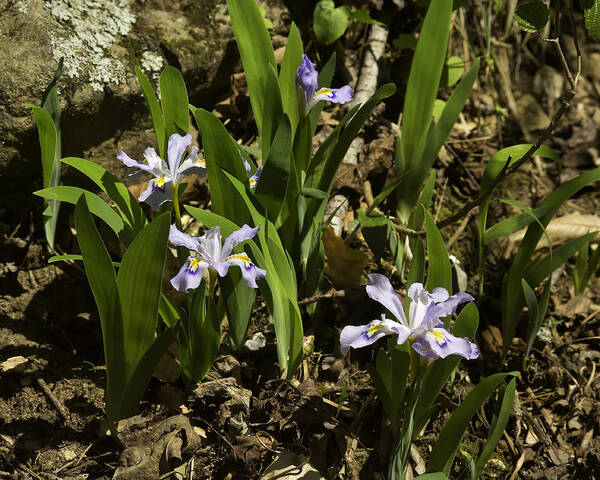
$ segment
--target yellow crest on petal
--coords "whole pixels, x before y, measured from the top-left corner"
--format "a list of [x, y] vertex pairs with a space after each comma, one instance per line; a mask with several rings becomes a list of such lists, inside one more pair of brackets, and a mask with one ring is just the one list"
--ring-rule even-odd
[[371, 325], [368, 329], [367, 335], [370, 337], [372, 337], [380, 330], [384, 328], [385, 327], [381, 324], [374, 324], [376, 325]]
[[333, 92], [328, 88], [321, 88], [315, 93], [315, 97], [321, 95], [325, 95], [329, 97], [333, 97]]
[[239, 254], [235, 254], [228, 257], [227, 257], [226, 261], [233, 260], [239, 260], [243, 261], [247, 266], [251, 263], [251, 259], [245, 253], [241, 253]]
[[198, 270], [200, 262], [200, 259], [196, 258], [194, 258], [190, 260], [190, 263], [187, 269], [189, 271], [194, 273]]
[[429, 330], [429, 331], [434, 337], [436, 341], [439, 345], [442, 345], [446, 343], [446, 340], [444, 332], [440, 330], [434, 329]]

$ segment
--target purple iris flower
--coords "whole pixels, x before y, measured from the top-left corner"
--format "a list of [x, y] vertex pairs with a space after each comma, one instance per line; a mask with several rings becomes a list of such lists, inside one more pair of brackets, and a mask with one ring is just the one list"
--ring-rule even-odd
[[182, 158], [192, 142], [192, 138], [190, 134], [183, 136], [174, 134], [169, 137], [167, 153], [168, 162], [160, 158], [153, 147], [147, 147], [143, 154], [147, 164], [139, 163], [131, 158], [122, 150], [116, 157], [129, 167], [134, 167], [152, 174], [154, 178], [149, 181], [147, 189], [139, 196], [138, 200], [149, 204], [153, 210], [158, 210], [163, 203], [172, 199], [173, 187], [178, 187], [184, 176], [194, 173], [204, 176], [206, 172], [206, 165], [204, 159], [199, 159], [197, 147], [192, 147], [181, 163]]
[[[249, 177], [249, 185], [251, 189], [256, 187], [263, 169], [263, 166], [257, 168], [257, 169], [253, 175]], [[245, 157], [239, 149], [237, 149], [244, 163], [246, 171], [249, 174], [252, 168], [250, 163]]]
[[175, 277], [171, 279], [172, 287], [181, 292], [186, 292], [190, 289], [196, 289], [202, 281], [204, 270], [208, 267], [216, 270], [221, 277], [226, 276], [231, 265], [239, 267], [245, 282], [250, 288], [257, 288], [256, 279], [264, 278], [266, 274], [265, 270], [256, 267], [246, 253], [232, 254], [233, 248], [239, 244], [254, 237], [259, 230], [259, 226], [252, 228], [244, 224], [240, 229], [234, 232], [226, 238], [223, 244], [219, 226], [213, 227], [200, 237], [193, 237], [178, 230], [175, 226], [171, 225], [169, 235], [169, 241], [174, 245], [188, 248], [192, 254], [181, 268]]
[[430, 293], [426, 291], [421, 283], [414, 283], [408, 288], [407, 296], [411, 299], [408, 321], [405, 315], [403, 306], [396, 294], [388, 278], [379, 274], [370, 274], [368, 278], [367, 293], [370, 298], [379, 302], [389, 310], [396, 320], [389, 320], [383, 313], [380, 320], [374, 320], [367, 325], [343, 327], [340, 338], [342, 352], [346, 352], [349, 348], [360, 348], [371, 344], [386, 335], [397, 335], [397, 344], [402, 344], [408, 339], [412, 344], [412, 348], [422, 356], [433, 359], [442, 358], [455, 354], [470, 360], [479, 357], [478, 347], [466, 338], [456, 337], [446, 330], [441, 319], [455, 312], [458, 305], [475, 299], [464, 291], [450, 297], [445, 288], [436, 288]]
[[319, 89], [318, 86], [318, 72], [315, 70], [314, 65], [307, 56], [303, 53], [302, 62], [297, 70], [296, 81], [298, 95], [302, 109], [306, 114], [319, 100], [324, 100], [342, 104], [351, 101], [353, 92], [349, 84], [338, 89], [324, 87]]

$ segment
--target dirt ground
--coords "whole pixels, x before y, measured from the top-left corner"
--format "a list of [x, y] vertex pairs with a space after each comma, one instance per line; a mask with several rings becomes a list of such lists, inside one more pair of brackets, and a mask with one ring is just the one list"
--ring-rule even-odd
[[[184, 385], [174, 372], [176, 351], [165, 357], [140, 406], [140, 416], [122, 423], [119, 434], [120, 445], [105, 434], [103, 392], [106, 381], [100, 326], [92, 295], [80, 264], [49, 263], [41, 223], [41, 202], [34, 198], [15, 215], [0, 222], [0, 479], [49, 479], [156, 478], [157, 464], [165, 478], [232, 479], [259, 478], [273, 461], [281, 471], [293, 466], [316, 470], [327, 479], [383, 479], [392, 436], [366, 368], [378, 349], [365, 349], [341, 356], [338, 333], [344, 325], [364, 323], [377, 315], [377, 306], [368, 300], [363, 287], [346, 289], [346, 295], [321, 300], [324, 311], [321, 321], [305, 324], [305, 334], [312, 346], [292, 383], [278, 379], [274, 331], [262, 301], [258, 301], [248, 337], [263, 333], [267, 345], [257, 350], [230, 351], [225, 341], [209, 376], [198, 385]], [[600, 281], [595, 274], [583, 294], [574, 296], [571, 262], [556, 272], [549, 311], [517, 387], [517, 399], [506, 430], [482, 478], [525, 479], [600, 479], [600, 383], [597, 369], [600, 359]], [[534, 140], [556, 111], [563, 87], [560, 61], [548, 44], [512, 29], [506, 37], [496, 39], [465, 110], [434, 167], [438, 173], [433, 206], [438, 220], [447, 216], [475, 196], [486, 161], [500, 148]], [[600, 44], [586, 43], [582, 76], [575, 99], [548, 144], [560, 151], [562, 165], [538, 158], [502, 184], [496, 197], [516, 199], [532, 207], [563, 181], [600, 164], [598, 134], [600, 123]], [[482, 353], [478, 361], [464, 362], [439, 399], [439, 408], [411, 452], [411, 466], [415, 476], [422, 471], [433, 441], [451, 412], [479, 380], [498, 371], [520, 370], [525, 343], [517, 338], [506, 362], [501, 363], [500, 306], [501, 279], [510, 264], [511, 244], [496, 241], [487, 248], [485, 293], [478, 301], [481, 318], [476, 341]], [[394, 123], [398, 122], [411, 52], [393, 47], [394, 30], [380, 70], [380, 84], [394, 79], [400, 90], [364, 128], [366, 141], [357, 165], [341, 167], [335, 188], [351, 200], [347, 224], [363, 204], [366, 180], [376, 194], [393, 175]], [[476, 214], [441, 232], [467, 275], [467, 291], [477, 292]], [[455, 16], [449, 54], [470, 57], [470, 48], [478, 55], [484, 53], [475, 10]], [[482, 407], [462, 441], [452, 479], [469, 478], [468, 463], [461, 451], [477, 453], [485, 442], [493, 406]], [[250, 140], [246, 91], [237, 87], [214, 108], [231, 122], [227, 127], [245, 141]], [[354, 27], [340, 45], [342, 74], [351, 76], [365, 27]], [[566, 203], [559, 214], [578, 212], [596, 214], [600, 206], [600, 192], [591, 186]], [[72, 208], [63, 204], [57, 243], [61, 251], [74, 252]], [[393, 263], [389, 254], [377, 264], [360, 236], [351, 246], [369, 256], [365, 274], [375, 271], [392, 275]], [[493, 201], [488, 225], [517, 212], [513, 207]], [[199, 184], [186, 200], [207, 205], [207, 187]], [[329, 106], [322, 118], [323, 128], [340, 118], [341, 108]], [[566, 32], [562, 39], [573, 63], [572, 38]], [[66, 170], [65, 183], [76, 185], [82, 179]], [[312, 53], [326, 56], [327, 48], [312, 44]], [[323, 293], [336, 286], [326, 283]], [[391, 204], [382, 209], [392, 214]]]

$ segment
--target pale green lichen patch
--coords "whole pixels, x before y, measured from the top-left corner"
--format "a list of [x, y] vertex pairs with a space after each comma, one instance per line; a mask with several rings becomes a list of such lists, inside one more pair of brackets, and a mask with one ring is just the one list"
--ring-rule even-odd
[[126, 69], [120, 60], [111, 52], [111, 48], [120, 38], [128, 33], [136, 19], [130, 10], [129, 0], [50, 0], [45, 2], [52, 16], [63, 28], [50, 33], [50, 41], [55, 59], [64, 58], [64, 75], [88, 81], [94, 90], [101, 90], [108, 83], [118, 84], [126, 82]]
[[153, 52], [149, 51], [145, 51], [142, 55], [140, 61], [141, 68], [145, 71], [150, 73], [155, 80], [157, 80], [159, 73], [162, 69], [164, 61], [162, 56]]

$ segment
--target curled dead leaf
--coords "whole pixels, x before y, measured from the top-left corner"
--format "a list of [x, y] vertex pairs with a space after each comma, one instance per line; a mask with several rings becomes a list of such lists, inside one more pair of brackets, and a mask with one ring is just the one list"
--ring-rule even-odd
[[348, 247], [341, 238], [337, 236], [330, 226], [324, 231], [323, 238], [323, 243], [325, 252], [326, 262], [325, 272], [328, 276], [336, 289], [342, 289], [356, 287], [360, 285], [362, 274], [368, 262], [368, 258], [366, 254], [359, 250]]

